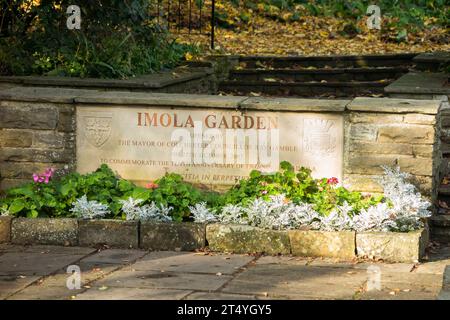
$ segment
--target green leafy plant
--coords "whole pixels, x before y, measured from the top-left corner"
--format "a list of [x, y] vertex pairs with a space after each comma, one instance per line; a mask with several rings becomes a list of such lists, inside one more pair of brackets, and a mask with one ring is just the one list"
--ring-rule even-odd
[[314, 179], [311, 174], [311, 170], [302, 166], [297, 173], [289, 162], [282, 162], [280, 165], [280, 171], [268, 174], [261, 173], [260, 171], [252, 171], [249, 178], [242, 180], [235, 186], [222, 196], [221, 204], [240, 204], [245, 205], [258, 198], [269, 200], [270, 196], [284, 194], [286, 198], [296, 203], [311, 203], [318, 212], [325, 215], [329, 213], [338, 205], [343, 205], [345, 201], [354, 208], [354, 212], [380, 202], [384, 197], [364, 196], [358, 192], [352, 192], [343, 187], [335, 186], [338, 182], [336, 178], [326, 179]]
[[126, 213], [122, 211], [123, 200], [131, 198], [140, 200], [141, 205], [154, 203], [171, 209], [170, 214], [174, 221], [192, 220], [191, 207], [203, 202], [210, 208], [219, 209], [227, 205], [245, 205], [257, 199], [270, 200], [271, 196], [284, 195], [286, 199], [298, 204], [303, 203], [311, 204], [313, 209], [323, 215], [327, 215], [337, 207], [347, 203], [353, 207], [352, 213], [356, 213], [384, 200], [383, 196], [365, 196], [358, 192], [352, 192], [341, 186], [337, 186], [337, 178], [330, 178], [316, 179], [312, 177], [311, 170], [303, 167], [296, 171], [289, 162], [281, 162], [279, 172], [267, 174], [255, 170], [251, 172], [249, 178], [243, 179], [231, 189], [223, 194], [212, 192], [204, 191], [183, 180], [181, 175], [173, 173], [168, 173], [159, 179], [149, 183], [144, 187], [138, 186], [130, 181], [121, 178], [117, 175], [105, 164], [101, 165], [96, 171], [87, 174], [71, 173], [54, 179], [52, 170], [45, 171], [52, 174], [50, 179], [45, 175], [34, 175], [35, 181], [18, 187], [7, 190], [5, 198], [0, 199], [0, 212], [6, 212], [10, 215], [32, 217], [57, 217], [74, 216], [70, 210], [78, 200], [85, 197], [85, 201], [95, 201], [100, 205], [108, 206], [109, 210], [106, 218], [117, 218], [126, 219]]
[[82, 24], [80, 30], [69, 30], [66, 26], [66, 9], [73, 2], [68, 0], [48, 1], [37, 1], [16, 0], [12, 1], [0, 1], [0, 75], [24, 75], [35, 74], [42, 75], [117, 78], [125, 78], [158, 71], [164, 68], [170, 68], [180, 63], [187, 52], [194, 56], [199, 50], [194, 46], [175, 42], [169, 33], [153, 22], [153, 17], [149, 8], [151, 2], [144, 0], [101, 0], [97, 1], [81, 0], [76, 3], [81, 9]]

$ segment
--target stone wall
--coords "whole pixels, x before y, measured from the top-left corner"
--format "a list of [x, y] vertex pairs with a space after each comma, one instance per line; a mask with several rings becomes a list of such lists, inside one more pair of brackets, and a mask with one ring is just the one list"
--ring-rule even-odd
[[90, 90], [22, 88], [0, 91], [0, 188], [3, 189], [25, 181], [29, 181], [33, 172], [38, 172], [50, 166], [72, 170], [76, 164], [75, 153], [75, 109], [95, 105], [99, 107], [117, 104], [124, 106], [134, 106], [153, 105], [157, 107], [216, 108], [245, 111], [251, 110], [272, 112], [271, 111], [332, 113], [344, 115], [345, 125], [343, 153], [344, 157], [343, 174], [344, 185], [353, 190], [368, 192], [376, 192], [383, 191], [373, 179], [382, 173], [381, 165], [399, 165], [401, 170], [412, 173], [423, 193], [435, 198], [437, 185], [442, 173], [442, 153], [440, 139], [442, 135], [440, 130], [441, 114], [444, 122], [449, 120], [448, 103], [436, 100], [415, 100], [380, 98], [357, 98], [351, 101], [342, 100], [230, 97], [199, 95], [191, 95], [132, 93], [125, 95], [119, 92], [94, 92]]
[[0, 189], [5, 189], [30, 180], [34, 172], [43, 172], [47, 167], [73, 169], [75, 162], [75, 105], [62, 103], [15, 101], [0, 100]]
[[440, 144], [440, 101], [433, 101], [398, 99], [383, 99], [355, 98], [347, 107], [345, 134], [344, 184], [354, 190], [373, 192], [382, 192], [381, 186], [376, 182], [376, 177], [383, 173], [382, 165], [393, 166], [399, 166], [402, 171], [411, 173], [423, 193], [432, 195], [433, 200], [436, 196], [436, 189], [441, 177], [442, 155]]

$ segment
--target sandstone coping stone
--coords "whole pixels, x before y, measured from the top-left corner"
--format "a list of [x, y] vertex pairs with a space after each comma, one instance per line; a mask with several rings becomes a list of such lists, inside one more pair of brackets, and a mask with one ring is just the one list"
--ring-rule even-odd
[[12, 220], [11, 229], [11, 242], [14, 244], [19, 244], [23, 245], [28, 244], [59, 245], [69, 246], [78, 244], [78, 222], [76, 219], [64, 218], [37, 218], [33, 219], [27, 218], [16, 218]]
[[47, 86], [68, 87], [91, 88], [131, 88], [135, 89], [140, 88], [163, 88], [172, 85], [202, 78], [211, 73], [212, 71], [206, 69], [199, 71], [199, 69], [193, 70], [192, 69], [178, 68], [176, 73], [174, 76], [174, 72], [161, 72], [143, 75], [129, 79], [110, 79], [88, 78], [67, 77], [53, 76], [4, 76], [0, 77], [0, 82], [12, 83], [30, 86]]
[[394, 232], [364, 232], [356, 234], [356, 245], [357, 255], [360, 257], [367, 257], [375, 259], [381, 259], [387, 262], [418, 262], [424, 255], [429, 239], [429, 232], [427, 227], [419, 230], [406, 233]]
[[355, 231], [342, 231], [336, 232], [307, 230], [289, 230], [288, 232], [291, 246], [292, 254], [296, 256], [321, 257], [330, 257], [345, 260], [354, 258], [356, 253], [355, 240]]
[[19, 101], [40, 102], [63, 103], [73, 103], [75, 97], [81, 94], [90, 92], [90, 90], [72, 89], [49, 88], [41, 87], [22, 87], [20, 86], [0, 91], [0, 101]]
[[241, 96], [220, 96], [195, 94], [163, 93], [149, 93], [135, 92], [125, 95], [121, 92], [112, 92], [92, 91], [92, 90], [88, 93], [78, 96], [73, 100], [77, 103], [89, 104], [128, 105], [139, 105], [179, 107], [211, 108], [230, 109], [237, 109], [240, 103], [248, 97]]
[[140, 247], [144, 249], [159, 251], [191, 251], [205, 247], [205, 224], [187, 223], [168, 223], [146, 222], [142, 222], [140, 226]]
[[0, 243], [9, 243], [11, 239], [11, 222], [13, 219], [13, 217], [9, 216], [0, 216]]
[[280, 98], [269, 98], [253, 97], [243, 101], [240, 105], [241, 108], [261, 111], [288, 111], [295, 112], [299, 111], [320, 112], [328, 111], [329, 112], [343, 112], [347, 104], [350, 103], [350, 100], [335, 100], [313, 99]]
[[182, 94], [173, 93], [169, 94], [163, 93], [155, 93], [133, 92], [126, 95], [121, 92], [92, 90], [34, 87], [20, 87], [0, 91], [0, 100], [50, 102], [85, 104], [142, 105], [148, 105], [157, 106], [209, 108], [247, 109], [263, 111], [280, 111], [343, 112], [351, 100], [332, 100], [310, 99], [280, 98], [263, 98], [259, 97], [251, 98], [244, 96], [225, 96]]
[[124, 248], [138, 248], [139, 240], [138, 231], [139, 227], [137, 221], [125, 221], [109, 219], [103, 219], [101, 220], [79, 220], [79, 232], [78, 234], [80, 246], [95, 246], [100, 244], [104, 244], [111, 247]]
[[379, 112], [384, 113], [410, 113], [433, 114], [437, 114], [442, 102], [439, 100], [423, 100], [405, 99], [383, 98], [377, 98], [357, 97], [347, 105], [347, 109], [353, 111]]
[[210, 249], [214, 251], [220, 251], [238, 253], [264, 253], [272, 255], [283, 254], [290, 254], [290, 245], [288, 233], [285, 231], [280, 231], [268, 230], [246, 225], [211, 224], [206, 226], [206, 238]]

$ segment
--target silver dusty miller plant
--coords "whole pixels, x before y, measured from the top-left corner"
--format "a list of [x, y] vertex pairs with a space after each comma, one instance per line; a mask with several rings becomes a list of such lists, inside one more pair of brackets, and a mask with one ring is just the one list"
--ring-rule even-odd
[[200, 202], [202, 203], [198, 203], [194, 206], [189, 206], [189, 211], [190, 209], [191, 214], [194, 218], [194, 221], [198, 223], [204, 223], [213, 222], [217, 221], [217, 217], [214, 213], [214, 211], [207, 208], [206, 202]]
[[431, 211], [429, 210], [431, 203], [423, 198], [414, 185], [409, 182], [410, 174], [401, 172], [399, 167], [395, 168], [391, 168], [384, 166], [385, 175], [380, 178], [379, 182], [383, 187], [385, 196], [389, 199], [392, 204], [392, 210], [390, 213], [395, 223], [391, 228], [394, 231], [399, 231], [404, 232], [414, 230], [423, 227], [422, 219], [431, 216]]
[[260, 198], [253, 201], [247, 206], [235, 205], [226, 205], [218, 215], [218, 220], [223, 223], [246, 224], [263, 228], [280, 230], [285, 229], [293, 229], [307, 225], [316, 225], [320, 215], [314, 210], [310, 204], [303, 204], [297, 205], [291, 202], [287, 201], [284, 195], [279, 195], [275, 196], [271, 196], [269, 202]]
[[76, 217], [83, 219], [94, 219], [103, 218], [110, 213], [108, 206], [101, 203], [97, 201], [88, 201], [86, 194], [72, 203], [73, 207], [69, 210], [74, 213]]
[[222, 223], [245, 224], [270, 229], [294, 229], [304, 226], [317, 230], [332, 231], [353, 230], [360, 231], [396, 231], [405, 232], [415, 230], [423, 226], [422, 219], [431, 215], [429, 209], [431, 204], [423, 198], [414, 186], [408, 180], [409, 174], [401, 172], [399, 168], [394, 168], [383, 167], [385, 175], [378, 179], [383, 188], [387, 201], [362, 210], [357, 214], [353, 214], [353, 207], [347, 203], [338, 206], [326, 216], [320, 214], [314, 210], [312, 205], [304, 203], [297, 204], [287, 201], [284, 195], [273, 196], [267, 201], [261, 198], [255, 200], [246, 206], [238, 205], [227, 205], [218, 213], [217, 218]]
[[126, 220], [156, 221], [161, 222], [169, 222], [173, 220], [169, 215], [173, 208], [162, 205], [156, 205], [153, 201], [149, 204], [141, 206], [139, 205], [144, 201], [141, 199], [135, 199], [130, 197], [126, 200], [122, 200], [118, 201], [122, 204], [122, 210], [126, 215]]

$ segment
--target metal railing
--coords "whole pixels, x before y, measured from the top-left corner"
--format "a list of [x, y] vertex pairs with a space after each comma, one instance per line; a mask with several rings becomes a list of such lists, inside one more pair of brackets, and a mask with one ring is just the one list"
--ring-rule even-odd
[[156, 0], [152, 8], [152, 14], [156, 19], [156, 23], [170, 32], [177, 34], [183, 34], [196, 35], [194, 34], [206, 35], [210, 37], [210, 44], [211, 48], [214, 48], [215, 16], [215, 0]]

